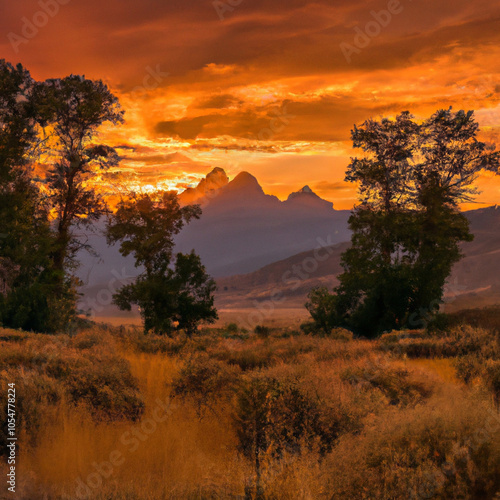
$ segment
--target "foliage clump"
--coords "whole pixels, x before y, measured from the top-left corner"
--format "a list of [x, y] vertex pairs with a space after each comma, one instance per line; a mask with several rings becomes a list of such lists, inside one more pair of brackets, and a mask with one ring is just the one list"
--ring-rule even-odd
[[196, 205], [180, 206], [175, 192], [160, 192], [153, 195], [148, 194], [134, 195], [129, 199], [120, 201], [116, 212], [109, 222], [107, 230], [107, 239], [110, 244], [120, 242], [120, 252], [123, 256], [134, 255], [137, 267], [143, 267], [143, 271], [134, 283], [123, 286], [113, 297], [116, 305], [123, 310], [131, 310], [133, 304], [138, 306], [144, 322], [145, 333], [169, 334], [181, 330], [192, 336], [200, 322], [212, 323], [218, 318], [214, 303], [215, 281], [208, 275], [198, 256], [194, 253], [173, 255], [174, 243], [173, 237], [180, 232], [184, 225], [201, 216], [201, 208]]
[[499, 172], [500, 154], [491, 146], [477, 140], [478, 125], [471, 110], [454, 112], [450, 109], [438, 111], [421, 123], [416, 122], [410, 112], [403, 112], [394, 119], [369, 120], [352, 130], [353, 147], [363, 150], [364, 156], [353, 158], [347, 170], [345, 181], [358, 183], [360, 203], [353, 209], [349, 222], [352, 234], [351, 247], [342, 254], [343, 273], [338, 277], [340, 283], [331, 294], [323, 288], [312, 291], [307, 305], [315, 327], [326, 332], [334, 326], [345, 326], [361, 336], [373, 337], [394, 329], [423, 327], [438, 310], [442, 299], [445, 282], [453, 266], [462, 256], [459, 243], [473, 239], [467, 218], [460, 211], [460, 203], [471, 200], [476, 193], [473, 183], [481, 171]]

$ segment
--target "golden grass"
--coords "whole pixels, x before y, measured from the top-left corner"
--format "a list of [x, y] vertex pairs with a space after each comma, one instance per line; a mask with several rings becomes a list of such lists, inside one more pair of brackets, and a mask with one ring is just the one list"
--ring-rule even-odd
[[128, 351], [123, 353], [123, 357], [129, 362], [132, 375], [136, 378], [140, 389], [145, 398], [146, 406], [146, 410], [150, 409], [157, 397], [166, 400], [170, 397], [170, 385], [174, 377], [178, 372], [181, 365], [180, 361], [176, 358], [169, 357], [164, 355], [156, 355], [152, 354], [136, 353]]
[[446, 359], [435, 358], [433, 359], [410, 359], [405, 362], [410, 366], [417, 367], [426, 371], [436, 374], [445, 382], [454, 384], [458, 382], [454, 365], [453, 359], [446, 358]]
[[[3, 343], [0, 359], [20, 359], [21, 367], [10, 366], [2, 373], [32, 380], [35, 375], [37, 350], [43, 345], [44, 352], [73, 360], [103, 351], [126, 361], [146, 406], [139, 421], [112, 421], [96, 418], [86, 402], [76, 406], [62, 390], [63, 398], [40, 414], [40, 431], [34, 445], [29, 446], [27, 434], [21, 436], [18, 498], [29, 500], [61, 500], [78, 498], [83, 482], [87, 485], [88, 498], [94, 500], [140, 500], [245, 498], [245, 486], [253, 486], [251, 498], [255, 498], [255, 472], [252, 461], [238, 453], [238, 437], [233, 424], [234, 396], [215, 398], [213, 406], [200, 413], [195, 401], [186, 393], [171, 399], [172, 383], [180, 378], [190, 359], [206, 368], [207, 359], [232, 366], [228, 372], [243, 380], [261, 376], [293, 383], [312, 401], [321, 401], [320, 417], [339, 424], [339, 438], [323, 457], [315, 443], [304, 447], [300, 453], [286, 450], [279, 460], [270, 453], [263, 454], [261, 483], [267, 499], [299, 499], [406, 498], [428, 474], [437, 474], [442, 484], [456, 495], [468, 495], [470, 491], [483, 492], [487, 499], [497, 485], [495, 477], [500, 477], [500, 417], [496, 426], [487, 420], [494, 413], [487, 397], [476, 388], [465, 387], [455, 376], [454, 358], [408, 359], [383, 351], [378, 342], [358, 341], [347, 342], [306, 336], [258, 338], [226, 338], [218, 332], [189, 341], [178, 355], [144, 353], [133, 343], [122, 336], [96, 330], [58, 344], [53, 338], [27, 335], [27, 341]], [[463, 456], [467, 467], [466, 478], [452, 480], [443, 474], [442, 462], [449, 459], [459, 469]], [[466, 449], [467, 440], [479, 440], [476, 434], [487, 427], [489, 433], [480, 450]], [[435, 498], [451, 498], [443, 488]], [[83, 348], [96, 340], [98, 344]]]
[[[21, 457], [24, 471], [29, 471], [29, 484], [37, 483], [56, 498], [74, 496], [80, 479], [86, 481], [96, 470], [94, 463], [109, 462], [111, 453], [119, 451], [124, 463], [115, 468], [109, 478], [104, 478], [102, 486], [92, 490], [92, 498], [106, 498], [122, 498], [128, 492], [132, 498], [176, 498], [177, 492], [182, 496], [204, 490], [214, 485], [233, 494], [242, 489], [245, 467], [236, 455], [234, 437], [227, 432], [228, 426], [227, 418], [206, 417], [200, 421], [190, 406], [173, 404], [170, 413], [164, 422], [156, 422], [152, 416], [156, 414], [163, 420], [165, 412], [158, 412], [157, 398], [168, 405], [169, 388], [168, 384], [178, 369], [179, 362], [164, 355], [124, 354], [145, 397], [146, 411], [140, 422], [116, 423], [94, 422], [83, 408], [73, 408], [63, 401], [58, 410], [44, 425], [45, 429], [34, 449], [24, 450]], [[36, 493], [25, 484], [27, 496]]]

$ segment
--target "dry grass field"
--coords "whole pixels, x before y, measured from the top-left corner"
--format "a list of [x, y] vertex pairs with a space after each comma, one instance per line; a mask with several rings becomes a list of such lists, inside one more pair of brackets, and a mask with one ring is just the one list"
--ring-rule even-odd
[[[336, 330], [328, 337], [307, 336], [289, 328], [260, 328], [257, 333], [243, 331], [233, 324], [201, 331], [196, 338], [144, 336], [138, 329], [87, 324], [76, 336], [47, 336], [0, 329], [0, 389], [6, 393], [7, 383], [16, 383], [20, 458], [16, 498], [33, 500], [78, 498], [135, 500], [247, 498], [274, 499], [395, 499], [494, 498], [500, 490], [500, 415], [498, 411], [500, 380], [497, 310], [460, 314], [428, 331], [393, 332], [373, 341], [352, 338], [348, 331]], [[5, 442], [4, 428], [0, 437]]]

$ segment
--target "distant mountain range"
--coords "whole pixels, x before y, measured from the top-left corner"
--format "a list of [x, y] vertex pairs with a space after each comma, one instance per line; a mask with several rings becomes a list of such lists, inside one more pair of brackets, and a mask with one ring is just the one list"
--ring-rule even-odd
[[[191, 222], [176, 239], [176, 251], [188, 252], [194, 249], [200, 256], [209, 273], [218, 279], [217, 305], [222, 308], [237, 308], [252, 307], [260, 301], [267, 301], [279, 291], [281, 307], [296, 307], [303, 304], [308, 291], [314, 286], [324, 284], [331, 287], [337, 283], [336, 276], [341, 272], [340, 255], [347, 248], [350, 235], [347, 222], [351, 211], [334, 209], [331, 202], [321, 199], [307, 186], [289, 195], [285, 202], [265, 193], [256, 178], [248, 172], [242, 172], [230, 181], [223, 169], [215, 168], [196, 187], [188, 189], [179, 195], [181, 204], [197, 203], [203, 207], [201, 219]], [[500, 278], [498, 260], [500, 253], [500, 211], [493, 207], [466, 212], [476, 239], [463, 245], [466, 256], [454, 269], [448, 294], [459, 295], [493, 293], [498, 288], [500, 295]], [[79, 274], [84, 283], [82, 305], [83, 309], [92, 309], [99, 315], [111, 315], [110, 298], [115, 289], [139, 274], [131, 257], [123, 258], [118, 251], [118, 246], [108, 247], [101, 230], [84, 236], [100, 256], [94, 257], [82, 252]]]
[[[350, 212], [333, 210], [333, 204], [320, 198], [307, 186], [289, 196], [287, 200], [282, 202], [277, 197], [265, 194], [255, 177], [243, 171], [230, 181], [223, 169], [215, 168], [194, 188], [190, 188], [179, 195], [181, 204], [201, 204], [203, 211], [202, 217], [185, 227], [176, 240], [176, 251], [189, 252], [193, 249], [198, 253], [210, 274], [219, 277], [251, 272], [265, 265], [315, 247], [323, 240], [333, 244], [349, 239], [347, 222]], [[81, 279], [90, 287], [103, 282], [103, 278], [111, 276], [111, 271], [126, 267], [133, 274], [134, 266], [132, 258], [123, 259], [118, 251], [118, 246], [108, 247], [102, 233], [104, 222], [96, 226], [96, 232], [84, 235], [100, 257], [92, 257], [84, 252], [80, 255], [82, 265], [79, 271]]]
[[187, 252], [194, 248], [211, 274], [220, 277], [249, 272], [276, 261], [315, 247], [324, 239], [332, 245], [349, 239], [347, 223], [349, 211], [334, 209], [332, 203], [320, 198], [307, 186], [292, 194], [283, 202], [276, 197], [264, 193], [256, 178], [247, 172], [242, 172], [229, 182], [223, 169], [215, 168], [195, 189], [189, 189], [179, 196], [182, 203], [200, 203], [203, 209], [203, 214], [200, 220], [191, 222], [180, 234], [177, 239], [177, 247], [180, 251]]
[[[266, 266], [252, 273], [224, 278], [218, 280], [219, 291], [217, 297], [218, 306], [225, 309], [254, 307], [259, 308], [259, 304], [270, 304], [282, 308], [294, 308], [304, 304], [307, 293], [314, 287], [323, 285], [332, 288], [338, 284], [337, 275], [343, 271], [340, 264], [341, 255], [349, 246], [349, 241], [320, 250], [327, 258], [317, 258], [317, 250], [312, 250], [298, 254]], [[448, 310], [464, 307], [473, 307], [500, 303], [500, 210], [497, 206], [465, 212], [470, 222], [470, 227], [475, 237], [473, 242], [461, 244], [464, 258], [456, 264], [445, 288], [445, 300]], [[279, 300], [273, 300], [273, 296], [277, 296]]]

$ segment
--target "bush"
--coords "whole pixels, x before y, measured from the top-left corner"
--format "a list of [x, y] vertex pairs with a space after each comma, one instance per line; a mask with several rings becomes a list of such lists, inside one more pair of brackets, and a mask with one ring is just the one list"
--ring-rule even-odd
[[130, 341], [135, 349], [136, 349], [140, 352], [149, 354], [164, 353], [175, 355], [180, 353], [186, 345], [186, 340], [178, 337], [173, 338], [149, 335], [140, 334], [130, 339]]
[[371, 500], [414, 498], [459, 499], [492, 499], [500, 488], [500, 426], [491, 409], [481, 400], [463, 398], [463, 394], [457, 392], [446, 395], [446, 399], [434, 399], [431, 404], [403, 412], [397, 411], [382, 416], [361, 435], [344, 435], [327, 460], [330, 498], [351, 498]]
[[[0, 373], [0, 389], [3, 394], [7, 394], [7, 388], [9, 383], [15, 382], [16, 398], [16, 433], [18, 434], [22, 431], [26, 432], [29, 444], [35, 444], [45, 417], [63, 397], [64, 389], [55, 379], [43, 374], [38, 374], [34, 371], [23, 372], [13, 369]], [[7, 410], [7, 405], [3, 403], [0, 407], [0, 421], [2, 425], [0, 431], [0, 455], [6, 452], [7, 436], [6, 432]]]
[[495, 360], [490, 359], [486, 363], [484, 371], [484, 376], [485, 384], [493, 394], [498, 408], [500, 404], [500, 360]]
[[239, 449], [248, 458], [252, 460], [259, 471], [261, 454], [269, 453], [273, 456], [279, 457], [285, 452], [294, 453], [300, 452], [304, 445], [310, 447], [316, 444], [322, 453], [331, 450], [333, 443], [340, 431], [340, 427], [337, 421], [332, 422], [322, 418], [321, 408], [321, 401], [309, 395], [300, 389], [297, 383], [286, 380], [281, 380], [261, 374], [257, 374], [247, 379], [236, 395], [234, 423], [239, 442]]
[[350, 331], [346, 329], [342, 328], [333, 328], [331, 332], [330, 337], [333, 339], [342, 341], [346, 342], [354, 340], [353, 339], [353, 333]]
[[270, 328], [267, 327], [262, 325], [259, 325], [255, 327], [255, 333], [261, 338], [268, 338], [270, 335]]
[[226, 325], [225, 330], [226, 328], [227, 333], [231, 334], [235, 334], [238, 333], [239, 329], [237, 324], [233, 322]]
[[174, 396], [180, 396], [188, 398], [196, 402], [199, 412], [204, 407], [214, 408], [221, 398], [229, 399], [232, 395], [235, 388], [238, 382], [238, 378], [241, 371], [238, 366], [230, 366], [225, 362], [210, 358], [207, 354], [201, 354], [189, 360], [172, 383], [172, 391]]
[[86, 331], [88, 332], [83, 332], [77, 335], [74, 340], [74, 346], [78, 349], [84, 350], [92, 348], [100, 343], [100, 336], [97, 332], [93, 331]]
[[301, 330], [304, 334], [308, 335], [315, 334], [318, 332], [317, 325], [313, 322], [305, 322], [300, 325]]
[[[3, 342], [0, 349], [0, 368], [18, 371], [14, 378], [24, 380], [24, 373], [43, 381], [46, 385], [57, 389], [58, 393], [64, 395], [67, 401], [75, 405], [85, 405], [96, 419], [137, 419], [143, 413], [144, 405], [135, 381], [130, 372], [128, 362], [119, 358], [114, 349], [110, 335], [102, 332], [90, 331], [78, 335], [71, 339], [66, 336], [28, 335], [23, 342]], [[36, 405], [39, 399], [35, 391], [28, 390], [34, 399], [33, 404]]]
[[108, 419], [113, 420], [126, 419], [137, 420], [142, 414], [144, 410], [144, 403], [136, 387], [135, 381], [130, 373], [128, 363], [124, 360], [117, 360], [104, 358], [95, 363], [85, 363], [71, 370], [66, 382], [71, 401], [76, 404], [84, 403], [88, 406], [94, 416], [99, 419]]
[[395, 343], [399, 342], [400, 338], [399, 332], [396, 332], [393, 331], [382, 334], [379, 339], [382, 346], [388, 346]]
[[227, 349], [222, 351], [214, 352], [213, 356], [217, 359], [224, 361], [230, 365], [237, 365], [244, 371], [248, 371], [260, 368], [265, 368], [273, 365], [277, 362], [275, 351], [269, 347], [260, 348], [250, 348], [234, 350]]
[[475, 355], [466, 355], [455, 360], [455, 366], [456, 374], [457, 378], [467, 384], [480, 375], [481, 371], [480, 363], [479, 358]]
[[436, 313], [433, 317], [427, 324], [427, 329], [429, 333], [438, 333], [447, 331], [453, 326], [453, 322], [452, 318], [448, 315], [443, 313]]
[[411, 358], [457, 357], [472, 354], [488, 359], [499, 355], [500, 351], [497, 336], [493, 333], [487, 330], [466, 325], [462, 325], [451, 329], [440, 336], [436, 335], [430, 335], [426, 332], [414, 331], [405, 332], [394, 337], [395, 331], [381, 336], [381, 344], [384, 350], [406, 355]]
[[355, 384], [359, 384], [379, 389], [388, 399], [390, 405], [411, 405], [419, 403], [430, 397], [434, 389], [434, 382], [428, 379], [422, 377], [422, 373], [411, 371], [403, 367], [390, 365], [368, 364], [369, 365], [346, 369], [341, 375], [342, 380]]

